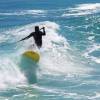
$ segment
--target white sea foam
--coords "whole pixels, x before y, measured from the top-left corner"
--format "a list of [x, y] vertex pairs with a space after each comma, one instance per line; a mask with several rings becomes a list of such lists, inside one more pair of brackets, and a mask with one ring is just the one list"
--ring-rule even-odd
[[88, 97], [88, 99], [93, 100], [99, 100], [100, 98], [100, 93], [96, 92], [94, 96]]
[[13, 15], [19, 16], [20, 15], [38, 15], [46, 13], [46, 11], [44, 10], [26, 10], [20, 11], [21, 10], [17, 11], [12, 11], [4, 12], [0, 13], [0, 15], [4, 15], [8, 16]]
[[0, 38], [0, 43], [4, 42], [8, 39], [4, 37], [6, 36], [5, 35], [1, 35]]
[[90, 36], [89, 35], [88, 40], [92, 40], [96, 37], [94, 36]]
[[35, 85], [34, 88], [39, 89], [41, 91], [43, 91], [56, 94], [67, 95], [78, 95], [75, 93], [67, 93], [62, 90], [58, 89], [56, 89], [52, 88], [54, 89], [50, 88], [42, 87]]
[[96, 63], [100, 63], [100, 58], [99, 57], [95, 57], [91, 55], [90, 54], [95, 51], [98, 50], [100, 50], [100, 45], [96, 44], [94, 44], [90, 47], [89, 47], [83, 55], [84, 56], [87, 58], [88, 58], [96, 62]]
[[38, 86], [34, 86], [34, 88], [38, 89], [40, 91], [48, 93], [50, 93], [54, 93], [50, 95], [50, 94], [49, 95], [43, 94], [44, 98], [45, 96], [49, 96], [50, 98], [50, 96], [55, 98], [56, 95], [58, 95], [58, 97], [61, 96], [59, 97], [63, 96], [65, 100], [66, 99], [73, 98], [73, 99], [80, 100], [84, 98], [87, 99], [85, 98], [90, 98], [90, 97], [83, 94], [80, 94], [76, 92], [67, 92], [67, 91], [55, 88], [42, 87]]
[[25, 79], [26, 80], [24, 76], [20, 71], [18, 66], [16, 64], [15, 65], [13, 61], [6, 57], [7, 58], [3, 57], [1, 58], [0, 56], [0, 89], [3, 89], [9, 86], [13, 86], [17, 84], [25, 83]]
[[82, 10], [92, 10], [99, 9], [100, 7], [100, 3], [94, 3], [96, 4], [89, 3], [91, 4], [82, 4], [78, 5], [75, 9]]
[[73, 8], [66, 9], [66, 12], [61, 16], [79, 16], [91, 14], [98, 13], [100, 12], [100, 3], [91, 3], [87, 4], [80, 4], [75, 6], [77, 7]]

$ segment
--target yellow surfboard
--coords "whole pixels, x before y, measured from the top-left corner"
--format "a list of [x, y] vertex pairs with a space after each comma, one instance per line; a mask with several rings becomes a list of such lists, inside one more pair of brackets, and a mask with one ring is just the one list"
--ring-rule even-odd
[[39, 53], [38, 53], [34, 51], [27, 51], [23, 53], [23, 57], [24, 56], [34, 61], [34, 62], [38, 62], [40, 58], [40, 57]]

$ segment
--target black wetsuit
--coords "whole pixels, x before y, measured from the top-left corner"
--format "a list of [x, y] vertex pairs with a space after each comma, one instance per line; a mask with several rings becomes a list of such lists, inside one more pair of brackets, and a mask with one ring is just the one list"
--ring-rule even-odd
[[40, 48], [42, 45], [42, 36], [47, 34], [45, 34], [45, 31], [44, 29], [43, 32], [39, 31], [32, 32], [30, 35], [20, 40], [20, 41], [25, 40], [31, 37], [33, 37], [35, 41], [35, 44]]

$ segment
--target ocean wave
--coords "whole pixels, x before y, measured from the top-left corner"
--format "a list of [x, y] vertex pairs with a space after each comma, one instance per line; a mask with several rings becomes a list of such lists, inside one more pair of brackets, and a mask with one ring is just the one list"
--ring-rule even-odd
[[100, 3], [96, 3], [94, 4], [91, 3], [87, 4], [81, 4], [77, 5], [73, 8], [66, 9], [66, 12], [62, 15], [63, 17], [72, 16], [80, 16], [92, 14], [96, 13], [100, 13]]
[[40, 90], [38, 91], [49, 93], [53, 93], [51, 96], [50, 94], [48, 95], [43, 94], [44, 97], [47, 96], [45, 97], [50, 96], [52, 99], [52, 97], [55, 98], [57, 94], [59, 98], [60, 95], [60, 97], [64, 97], [66, 99], [71, 98], [76, 99], [80, 99], [87, 98], [87, 96], [79, 94], [76, 92], [67, 92], [67, 91], [55, 88], [42, 87], [38, 86], [34, 86], [34, 88]]
[[[44, 26], [46, 29], [47, 35], [44, 37], [43, 42], [43, 48], [40, 50], [42, 58], [40, 60], [39, 64], [41, 67], [41, 72], [43, 73], [56, 75], [63, 74], [68, 74], [72, 73], [76, 75], [77, 74], [87, 73], [92, 70], [93, 69], [91, 69], [87, 67], [87, 69], [84, 69], [84, 68], [86, 65], [85, 66], [80, 63], [80, 61], [78, 62], [76, 61], [77, 57], [76, 57], [69, 52], [69, 51], [74, 52], [71, 48], [69, 43], [68, 43], [67, 39], [62, 36], [59, 34], [60, 26], [60, 25], [54, 22], [47, 21], [43, 21], [45, 22], [42, 22], [31, 24], [24, 26], [23, 27], [16, 30], [11, 31], [13, 32], [8, 32], [11, 33], [9, 34], [14, 33], [13, 35], [18, 39], [23, 37], [27, 35], [33, 31], [34, 31], [33, 27], [36, 25], [39, 25], [40, 27], [40, 28]], [[20, 50], [22, 53], [24, 49], [25, 51], [25, 48], [29, 47], [29, 44], [32, 43], [32, 39], [28, 40], [24, 43], [23, 42], [23, 47], [20, 47]], [[75, 67], [76, 66], [78, 67]]]
[[23, 15], [42, 15], [46, 13], [46, 11], [44, 10], [22, 10], [24, 11], [20, 10], [18, 11], [10, 11], [6, 12], [8, 11], [1, 13], [0, 11], [0, 15], [10, 16], [14, 15], [18, 16]]
[[90, 97], [88, 97], [88, 99], [93, 100], [99, 100], [100, 98], [100, 92], [95, 92], [95, 95]]
[[100, 57], [96, 56], [98, 57], [94, 56], [93, 55], [92, 53], [97, 51], [100, 52], [100, 45], [98, 44], [93, 44], [93, 45], [89, 47], [83, 55], [87, 58], [92, 59], [90, 60], [97, 62], [95, 63], [100, 63]]
[[[43, 37], [43, 47], [39, 50], [41, 57], [40, 62], [38, 64], [40, 67], [41, 72], [38, 74], [43, 74], [58, 75], [69, 75], [67, 74], [75, 75], [79, 75], [91, 72], [92, 69], [85, 65], [81, 63], [77, 56], [75, 56], [73, 52], [74, 52], [71, 48], [71, 47], [66, 38], [59, 34], [60, 26], [60, 25], [54, 22], [46, 21], [42, 22], [39, 22], [26, 25], [19, 28], [9, 30], [4, 33], [8, 35], [8, 40], [10, 40], [10, 42], [14, 42], [19, 40], [24, 37], [28, 35], [32, 32], [34, 31], [34, 26], [39, 24], [40, 28], [45, 27], [46, 29], [46, 33], [47, 33], [45, 37]], [[11, 56], [12, 54], [15, 59], [16, 59], [16, 56], [20, 58], [21, 54], [25, 51], [30, 49], [29, 47], [34, 44], [33, 39], [33, 38], [26, 41], [16, 44], [18, 47], [16, 51], [17, 52], [11, 51], [14, 52], [9, 55]], [[3, 56], [5, 60], [1, 60], [0, 69], [3, 66], [6, 66], [7, 68], [11, 67], [18, 70], [13, 70], [14, 72], [15, 73], [19, 75], [18, 78], [19, 78], [18, 83], [20, 80], [20, 75], [21, 71], [18, 68], [19, 65], [15, 64], [14, 65], [14, 61], [19, 62], [19, 60], [9, 60], [12, 58], [8, 57], [8, 61], [8, 62], [5, 61], [6, 60], [7, 57]], [[12, 79], [13, 74], [11, 74], [12, 72], [12, 70], [9, 70], [5, 69], [5, 71], [2, 70], [0, 71], [3, 72], [1, 71], [5, 72], [6, 70], [8, 74], [7, 75]], [[7, 56], [8, 54], [6, 53], [7, 49], [7, 47], [4, 51], [4, 54], [5, 52]], [[7, 78], [8, 81], [7, 86], [9, 82], [10, 85], [11, 84]], [[16, 37], [14, 38], [12, 40], [12, 37]], [[15, 84], [17, 83], [15, 79]], [[5, 65], [4, 64], [5, 62], [7, 63]], [[18, 71], [20, 72], [17, 73], [17, 71]], [[11, 47], [10, 49], [12, 49]], [[33, 47], [32, 49], [34, 49]], [[21, 75], [23, 75], [22, 73]], [[3, 76], [5, 76], [4, 74]], [[9, 66], [10, 65], [12, 66]], [[6, 79], [5, 80], [6, 82]]]
[[88, 40], [93, 41], [95, 37], [96, 36], [90, 36], [89, 35]]
[[[99, 92], [95, 92], [95, 91], [90, 94], [88, 91], [88, 94], [84, 93], [82, 94], [76, 91], [71, 92], [69, 91], [68, 93], [67, 88], [65, 91], [63, 88], [63, 90], [55, 88], [56, 87], [52, 88], [40, 86], [34, 86], [34, 88], [38, 90], [42, 93], [44, 93], [42, 95], [44, 98], [47, 97], [45, 98], [50, 97], [51, 99], [54, 98], [52, 99], [57, 99], [57, 97], [60, 98], [58, 97], [62, 98], [61, 97], [65, 99], [70, 99], [68, 98], [78, 100], [84, 99], [85, 100], [89, 99], [90, 100], [99, 99], [100, 97], [100, 93]], [[71, 88], [71, 89], [75, 90], [72, 88]], [[78, 87], [77, 88], [78, 90]], [[50, 94], [47, 94], [48, 93]]]
[[6, 35], [1, 35], [0, 38], [0, 43], [4, 42], [8, 39], [4, 36]]
[[17, 84], [20, 84], [25, 83], [25, 78], [23, 74], [22, 74], [17, 66], [13, 61], [8, 58], [10, 57], [6, 57], [6, 58], [2, 56], [1, 58], [0, 56], [0, 89], [4, 89], [8, 87], [9, 86], [13, 86]]

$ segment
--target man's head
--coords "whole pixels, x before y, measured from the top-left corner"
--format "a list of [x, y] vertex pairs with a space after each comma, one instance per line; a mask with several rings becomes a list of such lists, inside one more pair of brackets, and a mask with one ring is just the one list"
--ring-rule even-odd
[[35, 26], [35, 31], [39, 31], [39, 26]]

